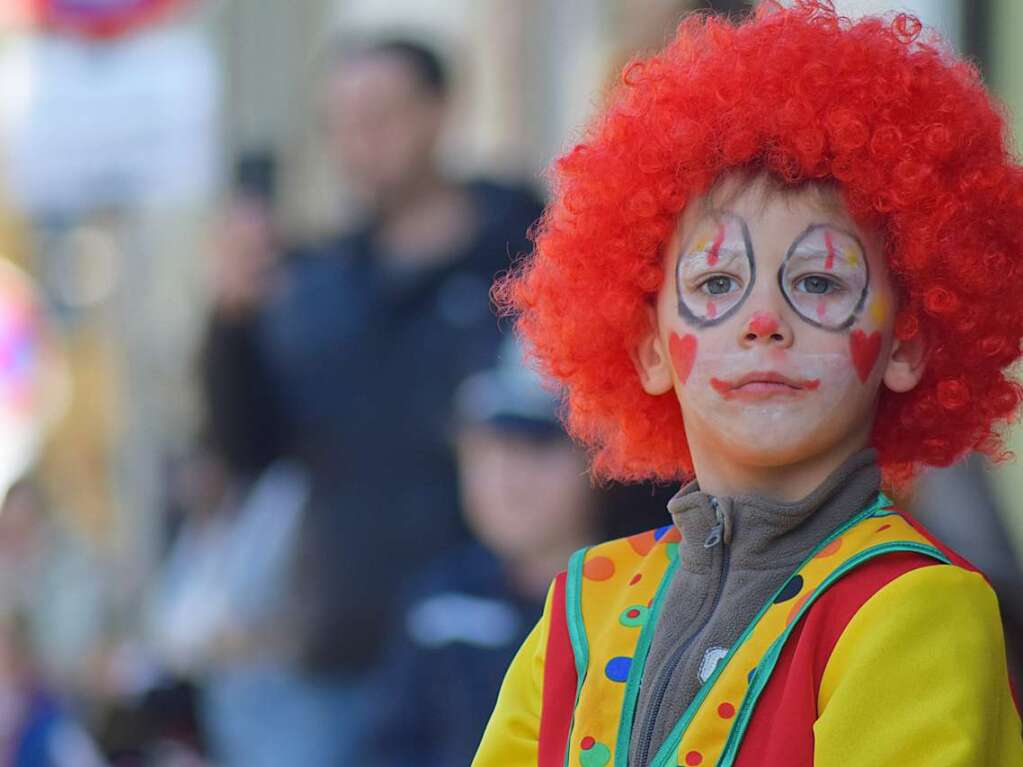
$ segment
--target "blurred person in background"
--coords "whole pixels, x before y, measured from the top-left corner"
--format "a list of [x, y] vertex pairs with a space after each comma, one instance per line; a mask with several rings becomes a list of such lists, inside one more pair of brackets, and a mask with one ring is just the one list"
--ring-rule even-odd
[[7, 494], [0, 511], [0, 662], [0, 767], [101, 767], [103, 762], [92, 740], [74, 714], [71, 704], [61, 696], [47, 674], [38, 656], [36, 594], [46, 561], [54, 552], [40, 496], [29, 480], [23, 480], [14, 484]]
[[[145, 703], [159, 698], [178, 707], [179, 717], [149, 717], [155, 734], [141, 749], [150, 754], [159, 748], [192, 753], [197, 759], [208, 751], [219, 765], [253, 767], [321, 763], [323, 744], [336, 728], [330, 692], [306, 679], [296, 665], [289, 629], [289, 600], [293, 599], [288, 576], [297, 526], [309, 487], [303, 472], [281, 461], [272, 465], [251, 485], [228, 489], [214, 502], [194, 502], [159, 574], [149, 606], [150, 637], [164, 671], [160, 686], [147, 692]], [[199, 472], [215, 473], [214, 467], [197, 460]], [[153, 706], [141, 713], [162, 714]]]
[[[209, 413], [207, 429], [198, 446], [174, 474], [171, 497], [180, 520], [148, 603], [149, 638], [161, 669], [161, 685], [147, 697], [167, 699], [172, 692], [183, 715], [141, 746], [144, 753], [170, 744], [198, 755], [210, 750], [220, 764], [255, 767], [294, 763], [320, 763], [334, 727], [329, 699], [298, 671], [290, 630], [291, 568], [296, 531], [308, 493], [308, 479], [299, 466], [277, 459], [259, 471], [263, 455], [250, 452], [261, 443], [224, 443], [235, 435], [221, 425], [234, 419], [244, 420], [259, 403], [240, 394]], [[277, 238], [273, 217], [275, 161], [268, 153], [248, 153], [237, 164], [233, 190], [224, 205], [215, 243], [219, 258], [221, 296], [226, 313], [249, 300], [276, 263]], [[222, 368], [237, 364], [234, 354], [251, 354], [250, 348], [222, 343], [217, 357], [207, 357], [206, 375], [219, 382]]]
[[339, 45], [330, 54], [324, 89], [326, 140], [340, 179], [354, 192], [361, 209], [359, 224], [327, 241], [304, 248], [282, 249], [260, 222], [244, 215], [217, 254], [215, 303], [204, 348], [204, 388], [210, 421], [209, 442], [232, 476], [250, 482], [279, 459], [288, 459], [309, 474], [309, 495], [298, 536], [293, 602], [298, 611], [289, 624], [305, 671], [304, 683], [331, 730], [307, 737], [307, 747], [319, 756], [308, 764], [352, 764], [351, 744], [361, 729], [362, 698], [390, 624], [400, 584], [426, 562], [468, 538], [460, 519], [454, 461], [446, 436], [452, 392], [461, 380], [493, 363], [500, 333], [488, 301], [493, 275], [508, 266], [510, 256], [527, 249], [526, 231], [542, 211], [533, 192], [484, 181], [458, 182], [441, 172], [436, 155], [448, 110], [450, 84], [446, 69], [435, 52], [410, 41]]
[[403, 624], [384, 663], [369, 735], [370, 747], [364, 763], [376, 767], [436, 767], [469, 764], [485, 727], [488, 710], [494, 705], [503, 675], [517, 648], [540, 616], [550, 580], [574, 551], [595, 541], [597, 534], [596, 494], [585, 471], [585, 456], [565, 435], [556, 415], [557, 400], [520, 361], [517, 350], [511, 344], [498, 367], [470, 377], [457, 391], [455, 402], [456, 443], [463, 513], [467, 524], [479, 541], [444, 557], [418, 575], [403, 604]]

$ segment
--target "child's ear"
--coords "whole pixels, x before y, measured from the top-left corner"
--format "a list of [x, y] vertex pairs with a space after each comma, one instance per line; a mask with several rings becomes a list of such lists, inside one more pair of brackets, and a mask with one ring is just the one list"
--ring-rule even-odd
[[917, 333], [913, 338], [906, 340], [895, 339], [883, 377], [883, 381], [886, 387], [892, 391], [901, 393], [910, 391], [917, 385], [922, 377], [926, 367], [927, 347], [921, 333]]
[[648, 325], [647, 331], [632, 351], [632, 358], [642, 386], [647, 393], [656, 396], [664, 394], [673, 388], [673, 378], [670, 357], [667, 353], [659, 335], [655, 307], [647, 307]]

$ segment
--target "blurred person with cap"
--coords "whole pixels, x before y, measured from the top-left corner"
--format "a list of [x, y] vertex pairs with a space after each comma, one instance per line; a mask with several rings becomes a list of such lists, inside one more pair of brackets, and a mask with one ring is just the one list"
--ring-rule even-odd
[[[469, 539], [460, 517], [454, 458], [447, 436], [452, 395], [460, 380], [494, 363], [500, 329], [490, 309], [489, 290], [495, 274], [508, 267], [510, 256], [528, 249], [527, 231], [542, 209], [532, 191], [483, 181], [458, 182], [444, 175], [436, 158], [449, 104], [449, 77], [439, 57], [425, 46], [404, 39], [336, 47], [329, 57], [324, 90], [326, 141], [338, 173], [359, 202], [360, 223], [325, 242], [284, 252], [261, 228], [242, 216], [242, 231], [217, 253], [213, 309], [203, 353], [203, 384], [209, 418], [208, 441], [237, 482], [250, 482], [273, 463], [286, 458], [309, 473], [309, 494], [296, 544], [293, 614], [289, 623], [303, 670], [332, 727], [322, 763], [350, 763], [348, 747], [360, 729], [361, 701], [386, 638], [402, 583], [428, 561]], [[267, 268], [267, 247], [277, 254]]]
[[573, 551], [594, 541], [598, 533], [597, 496], [585, 471], [585, 456], [569, 441], [557, 418], [557, 400], [535, 373], [522, 365], [516, 345], [507, 344], [499, 366], [469, 378], [456, 390], [454, 432], [464, 519], [479, 541], [439, 559], [419, 575], [405, 594], [402, 629], [391, 644], [377, 692], [365, 764], [375, 767], [424, 767], [469, 764], [484, 729], [504, 673], [518, 646], [539, 617], [550, 580]]

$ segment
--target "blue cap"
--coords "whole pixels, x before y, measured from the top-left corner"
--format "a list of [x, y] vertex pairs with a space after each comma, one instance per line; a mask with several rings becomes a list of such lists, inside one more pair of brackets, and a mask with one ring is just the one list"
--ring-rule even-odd
[[520, 344], [513, 337], [502, 346], [498, 364], [492, 368], [469, 377], [456, 390], [454, 405], [455, 416], [460, 425], [484, 424], [503, 431], [511, 431], [537, 437], [564, 437], [564, 431], [558, 418], [559, 396], [554, 388], [545, 384], [540, 375], [526, 364]]

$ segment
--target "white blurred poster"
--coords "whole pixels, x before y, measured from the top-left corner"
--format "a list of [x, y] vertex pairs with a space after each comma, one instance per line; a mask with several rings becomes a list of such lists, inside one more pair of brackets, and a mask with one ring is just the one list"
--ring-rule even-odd
[[101, 43], [70, 37], [29, 35], [6, 45], [0, 59], [0, 137], [6, 153], [0, 164], [13, 199], [31, 214], [77, 214], [113, 207], [166, 207], [198, 203], [213, 191], [218, 166], [220, 79], [216, 58], [206, 37], [197, 28], [166, 27]]

